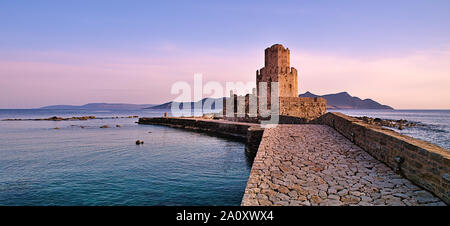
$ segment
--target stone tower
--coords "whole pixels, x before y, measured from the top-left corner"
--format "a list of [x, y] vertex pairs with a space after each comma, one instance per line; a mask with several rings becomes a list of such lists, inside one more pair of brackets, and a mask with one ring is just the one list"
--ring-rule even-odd
[[[278, 114], [279, 123], [304, 123], [316, 119], [326, 113], [326, 99], [319, 97], [298, 97], [298, 77], [297, 70], [290, 66], [290, 50], [284, 47], [280, 44], [275, 44], [270, 47], [265, 49], [265, 62], [264, 67], [256, 71], [256, 80], [257, 88], [256, 99], [254, 92], [245, 96], [239, 96], [232, 94], [228, 97], [224, 97], [223, 102], [223, 115], [226, 120], [252, 122], [258, 122], [266, 120], [266, 110], [270, 110], [271, 118], [273, 114]], [[271, 98], [271, 83], [278, 82], [278, 105]], [[260, 82], [267, 82], [267, 103], [260, 94]], [[244, 99], [245, 105], [244, 109], [241, 105], [239, 115], [237, 104], [239, 98]], [[256, 113], [251, 113], [252, 106], [255, 99], [257, 100]], [[275, 107], [279, 109], [272, 109], [272, 102]]]
[[[265, 49], [265, 66], [256, 72], [256, 80], [258, 90], [259, 88], [259, 82], [267, 82], [268, 88], [268, 95], [270, 95], [270, 82], [278, 82], [279, 88], [279, 97], [298, 97], [298, 89], [297, 70], [290, 66], [290, 51], [287, 47], [286, 49], [280, 44], [275, 44], [270, 47]], [[259, 89], [258, 94], [259, 96]]]

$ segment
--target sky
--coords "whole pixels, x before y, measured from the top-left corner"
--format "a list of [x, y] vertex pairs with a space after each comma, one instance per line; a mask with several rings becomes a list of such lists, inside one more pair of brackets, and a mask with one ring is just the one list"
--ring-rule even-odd
[[291, 50], [291, 66], [299, 70], [299, 93], [308, 91], [320, 95], [345, 91], [362, 99], [370, 98], [398, 109], [450, 109], [450, 0], [370, 1], [323, 0], [313, 1], [156, 1], [82, 0], [50, 1], [0, 0], [0, 108], [33, 108], [47, 105], [66, 104], [80, 105], [94, 102], [152, 104], [167, 102], [178, 96], [170, 93], [172, 85], [180, 80], [193, 84], [194, 73], [203, 74], [203, 81], [232, 82], [254, 82], [256, 70], [264, 66], [264, 49], [278, 42]]

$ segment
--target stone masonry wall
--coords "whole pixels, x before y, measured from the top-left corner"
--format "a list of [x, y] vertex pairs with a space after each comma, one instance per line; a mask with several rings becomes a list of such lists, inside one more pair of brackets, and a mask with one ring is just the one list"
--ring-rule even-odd
[[[317, 98], [309, 97], [279, 97], [279, 109], [280, 123], [285, 124], [291, 124], [306, 123], [310, 121], [314, 120], [326, 113], [326, 101], [324, 98], [316, 97]], [[249, 106], [248, 97], [246, 97], [245, 106], [245, 116], [239, 117], [237, 115], [237, 108], [236, 106], [237, 100], [236, 96], [234, 102], [234, 117], [227, 117], [227, 113], [228, 109], [226, 109], [227, 102], [231, 98], [224, 98], [223, 103], [223, 111], [222, 111], [224, 119], [231, 121], [240, 122], [246, 122], [259, 123], [262, 117], [249, 116]]]
[[321, 116], [326, 113], [326, 100], [323, 98], [301, 97], [280, 97], [280, 115], [302, 118], [306, 119], [307, 121], [315, 119]]
[[223, 120], [211, 120], [199, 118], [192, 118], [162, 117], [157, 118], [139, 118], [138, 124], [144, 124], [163, 125], [172, 127], [204, 132], [208, 132], [229, 137], [238, 138], [247, 141], [247, 136], [248, 130], [251, 126], [255, 126], [255, 124], [242, 122], [234, 122]]
[[394, 131], [377, 126], [367, 124], [360, 120], [340, 113], [331, 112], [326, 114], [319, 118], [318, 122], [332, 127], [344, 136], [376, 158], [395, 170], [416, 184], [432, 192], [448, 204], [450, 203], [450, 151], [433, 144], [407, 136], [398, 133]]
[[264, 130], [259, 124], [251, 123], [238, 122], [234, 122], [223, 120], [214, 120], [198, 118], [188, 118], [166, 117], [159, 117], [155, 118], [139, 118], [138, 124], [146, 124], [170, 126], [170, 127], [186, 129], [201, 132], [214, 133], [212, 134], [228, 137], [237, 138], [243, 141], [246, 141], [246, 151], [250, 156], [254, 157], [258, 149]]

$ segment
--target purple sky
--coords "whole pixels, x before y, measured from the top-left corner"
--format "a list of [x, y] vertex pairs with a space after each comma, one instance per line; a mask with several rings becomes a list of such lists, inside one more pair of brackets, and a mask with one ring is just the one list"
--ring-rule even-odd
[[172, 1], [161, 3], [152, 3], [148, 1], [29, 1], [1, 1], [0, 6], [0, 108], [27, 108], [58, 104], [70, 104], [79, 105], [91, 102], [128, 103], [162, 103], [177, 97], [170, 94], [171, 85], [178, 81], [193, 82], [193, 73], [202, 73], [204, 81], [217, 81], [223, 84], [228, 81], [255, 81], [255, 70], [263, 67], [264, 49], [278, 42], [291, 49], [291, 65], [299, 70], [299, 88], [301, 93], [308, 91], [318, 94], [325, 94], [346, 91], [361, 98], [370, 98], [398, 109], [450, 109], [450, 1], [313, 1], [285, 1], [281, 3], [272, 1], [225, 1], [221, 2], [201, 1]]

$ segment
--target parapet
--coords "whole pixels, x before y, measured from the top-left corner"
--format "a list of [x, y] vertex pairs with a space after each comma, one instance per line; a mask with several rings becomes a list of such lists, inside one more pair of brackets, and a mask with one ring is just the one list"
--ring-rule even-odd
[[450, 151], [433, 144], [398, 133], [392, 130], [377, 126], [368, 124], [361, 120], [336, 112], [329, 112], [319, 118], [317, 122], [330, 126], [354, 143], [379, 160], [419, 186], [433, 193], [444, 201], [445, 203], [450, 204], [450, 178], [449, 174], [450, 164]]
[[265, 49], [265, 51], [266, 53], [270, 51], [274, 52], [275, 51], [289, 51], [289, 49], [287, 48], [283, 48], [285, 47], [281, 44], [276, 44], [272, 45], [272, 46]]
[[277, 67], [289, 67], [290, 65], [290, 51], [288, 48], [284, 48], [281, 44], [275, 44], [270, 47], [265, 49], [265, 66], [266, 68]]

